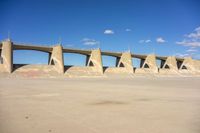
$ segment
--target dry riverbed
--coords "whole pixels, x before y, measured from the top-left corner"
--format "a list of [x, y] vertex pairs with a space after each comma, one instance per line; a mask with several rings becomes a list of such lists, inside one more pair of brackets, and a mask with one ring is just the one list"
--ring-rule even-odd
[[0, 133], [200, 133], [200, 78], [196, 77], [128, 77], [116, 78], [112, 77], [90, 78], [44, 78], [38, 79], [6, 78], [0, 77]]

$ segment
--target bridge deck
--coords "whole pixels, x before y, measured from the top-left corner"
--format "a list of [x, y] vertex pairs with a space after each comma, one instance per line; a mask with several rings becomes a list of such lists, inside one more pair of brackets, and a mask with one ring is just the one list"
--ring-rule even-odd
[[[13, 49], [16, 50], [33, 50], [40, 51], [44, 52], [51, 53], [53, 49], [53, 47], [47, 46], [32, 45], [18, 44], [13, 44]], [[63, 53], [74, 53], [86, 55], [90, 55], [92, 51], [92, 50], [75, 49], [69, 48], [63, 48]], [[103, 55], [117, 57], [121, 57], [122, 53], [123, 52], [113, 52], [105, 51], [101, 51], [102, 56]], [[147, 55], [137, 54], [131, 54], [132, 59], [133, 58], [146, 59]], [[167, 56], [156, 56], [156, 59], [162, 60], [166, 60], [167, 58]], [[176, 60], [179, 61], [183, 61], [184, 59], [185, 58], [176, 57]], [[0, 43], [0, 49], [2, 49], [2, 43]]]
[[123, 53], [117, 52], [111, 52], [105, 51], [101, 51], [102, 56], [103, 55], [116, 57], [120, 57], [122, 54]]
[[49, 53], [54, 49], [52, 47], [44, 46], [29, 45], [26, 45], [14, 44], [13, 47], [14, 50], [33, 50], [45, 52]]
[[91, 50], [87, 50], [73, 49], [67, 48], [63, 48], [63, 53], [74, 53], [86, 55], [90, 55], [91, 54]]

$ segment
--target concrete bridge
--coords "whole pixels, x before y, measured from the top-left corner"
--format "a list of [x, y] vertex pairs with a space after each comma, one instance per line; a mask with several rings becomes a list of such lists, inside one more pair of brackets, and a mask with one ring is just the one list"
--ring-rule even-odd
[[[13, 63], [13, 51], [18, 50], [32, 50], [44, 52], [49, 54], [48, 65], [41, 68], [46, 69], [50, 69], [55, 72], [61, 74], [66, 74], [72, 70], [77, 71], [78, 75], [80, 71], [84, 71], [87, 73], [92, 73], [97, 75], [101, 75], [105, 73], [126, 73], [130, 74], [139, 73], [143, 74], [144, 73], [150, 73], [173, 74], [183, 73], [200, 74], [200, 60], [195, 60], [190, 57], [184, 58], [180, 58], [173, 56], [158, 56], [154, 54], [146, 55], [135, 54], [130, 52], [117, 52], [101, 51], [100, 49], [88, 50], [74, 49], [64, 48], [60, 45], [52, 46], [53, 47], [43, 46], [18, 44], [14, 43], [10, 40], [6, 40], [1, 42], [0, 43], [0, 72], [6, 72], [11, 73], [27, 66], [20, 66], [20, 68], [16, 67], [19, 65]], [[63, 53], [72, 53], [81, 54], [86, 56], [86, 67], [73, 67], [67, 68], [64, 64]], [[116, 67], [107, 67], [103, 66], [102, 61], [102, 55], [116, 57]], [[140, 59], [140, 68], [135, 68], [132, 62], [132, 58]], [[157, 66], [156, 60], [160, 60], [160, 66]], [[33, 65], [30, 69], [37, 67], [37, 65]]]

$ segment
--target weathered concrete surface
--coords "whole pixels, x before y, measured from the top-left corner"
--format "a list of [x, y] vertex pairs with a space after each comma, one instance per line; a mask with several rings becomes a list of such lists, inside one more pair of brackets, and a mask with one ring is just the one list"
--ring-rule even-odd
[[87, 55], [86, 64], [86, 66], [85, 67], [73, 66], [65, 66], [65, 75], [72, 76], [98, 76], [103, 74], [103, 70], [102, 63], [101, 53], [100, 49], [95, 49], [94, 51], [93, 49], [90, 55]]
[[163, 65], [161, 62], [161, 68], [159, 69], [159, 73], [164, 74], [177, 74], [178, 72], [177, 62], [175, 57], [173, 56], [169, 56], [164, 63]]
[[44, 77], [59, 76], [58, 72], [56, 71], [53, 65], [44, 65], [46, 64], [38, 65], [40, 64], [34, 65], [28, 65], [30, 64], [26, 65], [27, 64], [23, 65], [22, 64], [18, 65], [14, 65], [14, 70], [12, 74], [12, 75], [16, 76], [29, 77], [38, 77], [36, 78]]
[[194, 60], [190, 57], [186, 57], [181, 65], [179, 69], [179, 72], [184, 73], [189, 73], [198, 74], [200, 72], [200, 68], [199, 61], [196, 61]]
[[133, 69], [132, 60], [131, 53], [129, 52], [125, 52], [123, 53], [122, 53], [121, 57], [117, 57], [116, 62], [116, 67], [104, 67], [104, 73], [107, 74], [120, 74], [118, 73], [125, 74], [133, 74]]
[[[104, 73], [112, 73], [121, 74], [119, 73], [125, 74], [123, 73], [131, 74], [135, 72], [136, 73], [142, 74], [149, 73], [158, 73], [158, 68], [156, 64], [156, 59], [165, 60], [167, 60], [161, 65], [163, 66], [159, 71], [159, 73], [164, 74], [179, 74], [179, 72], [182, 74], [188, 73], [193, 74], [200, 74], [200, 65], [199, 60], [194, 60], [191, 58], [184, 58], [186, 59], [175, 57], [157, 56], [153, 54], [149, 55], [144, 55], [132, 54], [129, 52], [122, 53], [120, 52], [107, 52], [103, 51], [102, 53], [100, 49], [94, 50], [87, 50], [73, 49], [65, 48], [63, 49], [61, 45], [56, 46], [52, 47], [44, 46], [25, 45], [21, 45], [13, 43], [9, 40], [7, 40], [0, 43], [0, 52], [1, 56], [0, 67], [0, 73], [4, 72], [11, 73], [13, 70], [13, 50], [35, 50], [45, 52], [50, 54], [49, 57], [48, 63], [53, 66], [54, 69], [60, 74], [67, 73], [68, 70], [73, 73], [86, 73], [86, 75], [90, 74], [94, 75], [99, 74], [97, 75], [102, 75], [104, 71]], [[63, 56], [63, 52], [66, 53], [74, 53], [83, 54], [87, 56], [86, 65], [87, 68], [75, 67], [74, 69], [70, 67], [70, 69], [65, 69], [64, 66]], [[109, 68], [103, 69], [102, 63], [102, 59], [101, 54], [104, 55], [113, 56], [117, 58], [116, 64], [116, 68]], [[141, 66], [133, 71], [132, 58], [138, 58], [142, 60], [141, 62]], [[179, 70], [177, 73], [177, 69], [176, 60], [178, 65]], [[75, 70], [78, 72], [73, 72]]]
[[192, 60], [194, 61], [195, 69], [196, 71], [200, 73], [200, 60]]
[[133, 71], [133, 67], [131, 53], [129, 52], [126, 52], [122, 53], [122, 55], [117, 62], [117, 67], [124, 67], [127, 72], [127, 73], [131, 73], [132, 75]]
[[[132, 73], [124, 67], [106, 67], [108, 68], [104, 67], [104, 74], [130, 74], [134, 73], [132, 71]], [[133, 71], [133, 69], [131, 70]]]
[[0, 64], [0, 72], [2, 73], [6, 72], [5, 68], [3, 64]]
[[58, 73], [63, 74], [64, 72], [64, 62], [63, 57], [62, 46], [60, 45], [56, 45], [58, 46], [54, 46], [52, 51], [50, 61], [50, 65], [53, 65], [55, 69]]
[[149, 54], [151, 55], [148, 55], [144, 61], [144, 62], [141, 63], [141, 68], [137, 68], [135, 69], [135, 73], [158, 73], [158, 68], [156, 62], [156, 56], [153, 54]]
[[94, 69], [94, 67], [90, 66], [84, 66], [86, 67], [79, 66], [81, 67], [77, 66], [65, 66], [65, 74], [63, 75], [72, 77], [75, 76], [75, 77], [79, 76], [77, 77], [81, 76], [79, 77], [92, 76], [102, 76], [102, 73], [99, 72]]
[[12, 46], [12, 42], [9, 40], [5, 40], [7, 41], [3, 41], [2, 44], [1, 57], [3, 60], [3, 64], [0, 64], [1, 72], [6, 72], [11, 73], [13, 69], [13, 55]]
[[93, 70], [94, 71], [95, 71], [100, 74], [104, 74], [103, 73], [102, 58], [100, 49], [95, 49], [97, 50], [92, 50], [91, 55], [88, 57], [87, 66], [91, 67]]

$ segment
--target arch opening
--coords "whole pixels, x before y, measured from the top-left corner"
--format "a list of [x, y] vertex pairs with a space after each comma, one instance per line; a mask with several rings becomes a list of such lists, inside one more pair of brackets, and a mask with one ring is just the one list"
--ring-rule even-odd
[[38, 65], [36, 66], [44, 65], [48, 65], [50, 57], [49, 58], [49, 53], [41, 51], [31, 50], [13, 50], [13, 69], [14, 71], [18, 68], [28, 65]]
[[48, 62], [49, 58], [50, 58], [48, 53], [40, 51], [30, 50], [13, 50], [13, 62], [14, 66], [16, 64], [47, 64], [48, 66]]
[[149, 65], [145, 63], [144, 68], [149, 68]]
[[119, 63], [119, 58], [111, 56], [106, 55], [102, 55], [102, 59], [103, 71], [105, 72], [108, 68], [112, 68], [117, 67], [118, 61]]
[[50, 65], [55, 65], [55, 61], [53, 59], [50, 63]]
[[183, 61], [177, 61], [177, 66], [179, 70], [181, 66], [183, 62]]
[[103, 67], [116, 67], [116, 63], [117, 61], [116, 57], [104, 55], [102, 55], [102, 61]]
[[119, 67], [125, 67], [123, 63], [120, 63]]
[[91, 60], [89, 63], [89, 66], [94, 66], [93, 62]]
[[166, 64], [164, 68], [166, 69], [170, 69], [169, 65]]
[[158, 68], [162, 68], [163, 66], [164, 65], [162, 60], [158, 59], [156, 59], [156, 64]]
[[186, 69], [188, 68], [184, 65], [183, 64], [182, 69]]
[[87, 60], [86, 56], [87, 57], [88, 56], [76, 53], [63, 53], [64, 65], [65, 66], [86, 66]]
[[132, 58], [132, 61], [134, 69], [139, 68], [140, 68], [140, 64], [141, 60], [138, 58]]

